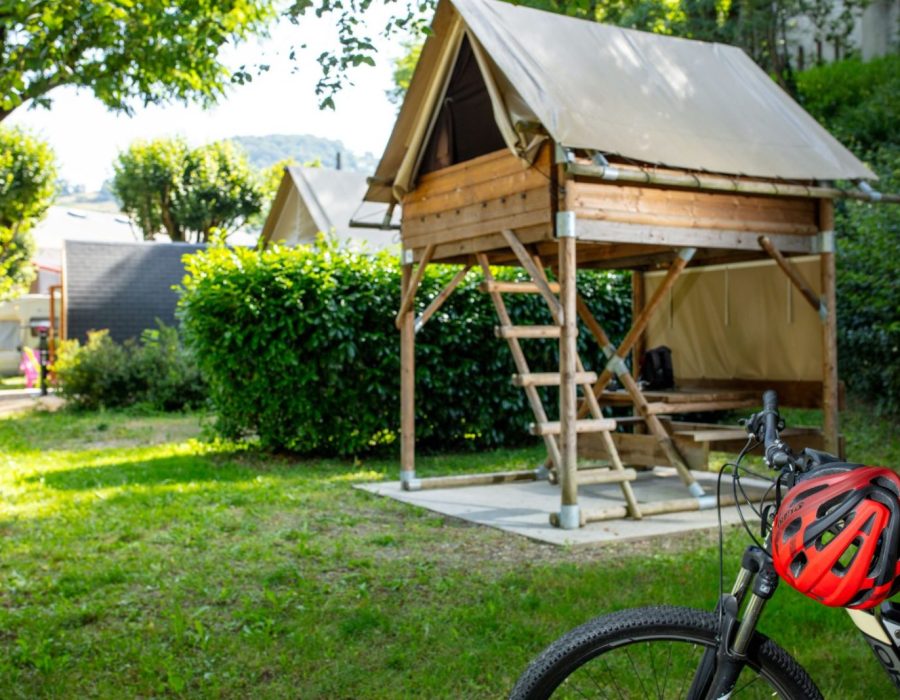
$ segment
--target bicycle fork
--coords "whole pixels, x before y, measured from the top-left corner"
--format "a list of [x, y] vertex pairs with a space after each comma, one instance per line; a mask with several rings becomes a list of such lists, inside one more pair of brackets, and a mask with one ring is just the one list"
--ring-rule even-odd
[[[777, 587], [779, 579], [769, 554], [759, 547], [751, 546], [745, 550], [740, 571], [730, 594], [723, 595], [716, 610], [720, 617], [717, 648], [707, 648], [704, 653], [687, 696], [688, 700], [728, 700], [733, 692], [747, 658], [747, 652], [759, 619], [767, 601], [772, 597]], [[738, 617], [743, 604], [743, 616]]]

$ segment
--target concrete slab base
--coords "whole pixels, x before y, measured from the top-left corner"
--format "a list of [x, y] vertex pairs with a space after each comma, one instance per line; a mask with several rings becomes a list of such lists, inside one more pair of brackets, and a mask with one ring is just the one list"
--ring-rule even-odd
[[[592, 523], [576, 530], [562, 530], [549, 525], [549, 515], [560, 510], [560, 488], [545, 481], [524, 482], [434, 490], [403, 491], [398, 481], [358, 484], [360, 489], [447, 515], [549, 543], [561, 545], [597, 543], [643, 539], [718, 527], [717, 509], [652, 516], [639, 520], [624, 519]], [[639, 503], [689, 497], [674, 469], [658, 467], [651, 471], [641, 473], [632, 485]], [[590, 510], [622, 505], [624, 501], [621, 490], [617, 484], [580, 486], [579, 503], [583, 509]], [[717, 474], [699, 472], [694, 474], [707, 493], [715, 494]], [[729, 525], [741, 522], [736, 507], [722, 508], [722, 522]], [[744, 478], [740, 482], [757, 492], [768, 487], [767, 482]], [[723, 477], [722, 490], [730, 494], [732, 486], [730, 477]], [[744, 515], [752, 524], [758, 522], [748, 506], [744, 506]]]

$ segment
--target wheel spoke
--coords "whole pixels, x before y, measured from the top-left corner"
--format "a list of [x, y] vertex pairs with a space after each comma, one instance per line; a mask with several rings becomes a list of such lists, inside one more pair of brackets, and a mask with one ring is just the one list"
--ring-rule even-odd
[[753, 684], [760, 679], [760, 676], [757, 674], [749, 681], [739, 688], [733, 691], [732, 696], [734, 696], [738, 694], [745, 689]]
[[660, 698], [665, 698], [665, 690], [667, 686], [669, 674], [671, 670], [671, 666], [672, 652], [674, 645], [669, 643], [668, 648], [668, 653], [666, 663], [666, 675], [663, 680], [663, 686]]
[[643, 692], [643, 697], [649, 697], [644, 686], [643, 681], [635, 665], [630, 652], [629, 647], [626, 646], [624, 649], [634, 672], [635, 677], [637, 678], [640, 684], [641, 688]]
[[655, 667], [653, 649], [651, 643], [647, 641], [646, 646], [650, 659], [651, 672], [656, 688], [658, 700], [665, 700], [660, 688], [658, 674]]

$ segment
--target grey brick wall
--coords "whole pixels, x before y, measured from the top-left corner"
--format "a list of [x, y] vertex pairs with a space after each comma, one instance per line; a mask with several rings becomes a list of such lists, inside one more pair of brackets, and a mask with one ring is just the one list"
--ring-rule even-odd
[[89, 330], [109, 329], [111, 338], [120, 342], [139, 335], [144, 329], [155, 327], [157, 319], [174, 326], [177, 295], [171, 287], [180, 283], [184, 275], [182, 256], [203, 249], [203, 245], [170, 243], [111, 243], [76, 241], [64, 241], [63, 262], [68, 337], [84, 341]]

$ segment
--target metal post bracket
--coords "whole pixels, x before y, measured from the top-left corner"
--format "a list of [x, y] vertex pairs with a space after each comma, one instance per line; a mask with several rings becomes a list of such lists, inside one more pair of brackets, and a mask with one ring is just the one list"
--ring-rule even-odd
[[556, 213], [556, 232], [557, 238], [576, 238], [576, 215], [574, 211], [561, 211]]

